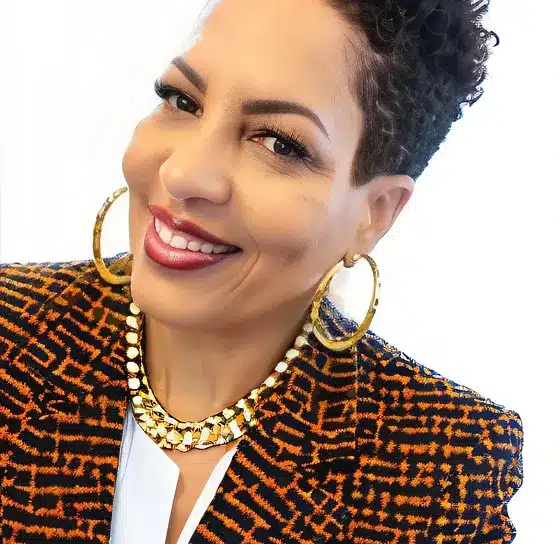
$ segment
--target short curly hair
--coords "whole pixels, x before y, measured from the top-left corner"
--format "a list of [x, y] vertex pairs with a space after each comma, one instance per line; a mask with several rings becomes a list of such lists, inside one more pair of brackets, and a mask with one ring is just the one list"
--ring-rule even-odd
[[379, 176], [389, 174], [405, 174], [416, 180], [424, 170], [428, 162], [444, 140], [453, 122], [462, 117], [462, 105], [471, 105], [483, 95], [480, 86], [487, 74], [485, 63], [489, 55], [488, 41], [493, 37], [498, 41], [498, 35], [481, 27], [481, 20], [488, 9], [487, 0], [338, 0], [323, 0], [344, 17], [353, 31], [344, 47], [349, 65], [348, 71], [353, 75], [351, 83], [352, 90], [364, 115], [364, 126], [354, 158], [351, 175], [351, 186], [360, 186]]

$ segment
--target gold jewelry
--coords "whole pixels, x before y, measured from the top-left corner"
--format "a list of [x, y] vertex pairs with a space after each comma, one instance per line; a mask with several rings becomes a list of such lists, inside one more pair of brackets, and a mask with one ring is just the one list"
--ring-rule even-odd
[[[377, 266], [368, 254], [356, 254], [350, 259], [346, 256], [330, 270], [321, 282], [313, 299], [311, 314], [311, 320], [306, 321], [294, 343], [266, 380], [233, 405], [198, 422], [181, 421], [169, 415], [156, 398], [148, 382], [143, 363], [142, 337], [144, 320], [142, 312], [133, 301], [129, 306], [130, 314], [126, 319], [126, 340], [128, 347], [126, 351], [128, 376], [128, 388], [132, 403], [134, 417], [142, 428], [156, 443], [160, 448], [188, 451], [193, 448], [204, 449], [215, 445], [226, 444], [240, 437], [254, 422], [254, 408], [261, 394], [265, 389], [274, 387], [280, 383], [282, 375], [291, 372], [290, 361], [299, 354], [300, 348], [308, 342], [308, 336], [311, 331], [322, 345], [335, 351], [342, 351], [354, 345], [366, 332], [375, 312], [378, 302], [379, 283]], [[366, 318], [356, 333], [345, 339], [332, 340], [326, 337], [323, 326], [319, 319], [319, 309], [322, 298], [328, 291], [332, 278], [342, 265], [349, 269], [361, 256], [367, 259], [374, 273], [374, 290]], [[109, 283], [121, 285], [131, 283], [131, 275], [116, 275], [112, 271], [121, 271], [130, 261], [131, 253], [114, 261], [108, 269], [101, 255], [100, 243], [103, 221], [108, 210], [117, 198], [127, 191], [128, 187], [124, 186], [115, 191], [105, 202], [96, 217], [93, 240], [94, 263], [101, 277]]]
[[128, 346], [126, 353], [127, 362], [126, 367], [129, 373], [128, 387], [135, 419], [146, 433], [163, 449], [176, 449], [180, 451], [188, 451], [194, 448], [203, 449], [217, 445], [225, 444], [242, 436], [248, 428], [254, 425], [254, 407], [264, 389], [276, 387], [284, 374], [289, 373], [291, 360], [298, 355], [301, 347], [308, 343], [308, 336], [312, 328], [310, 321], [306, 322], [294, 343], [266, 380], [234, 404], [200, 421], [181, 421], [171, 416], [159, 402], [149, 384], [143, 363], [142, 337], [144, 320], [142, 312], [135, 303], [131, 302], [129, 306], [130, 314], [126, 319], [127, 330], [126, 339]]
[[[108, 210], [113, 203], [117, 198], [128, 190], [128, 186], [124, 186], [115, 191], [105, 202], [97, 214], [94, 226], [93, 245], [94, 263], [101, 277], [109, 283], [121, 285], [131, 283], [131, 275], [119, 275], [113, 274], [109, 268], [105, 264], [101, 254], [100, 245], [103, 221]], [[117, 267], [120, 263], [120, 259], [118, 263], [112, 263], [111, 267]]]
[[[349, 348], [356, 344], [367, 331], [370, 325], [376, 310], [379, 301], [378, 297], [380, 288], [379, 275], [378, 267], [375, 262], [369, 255], [365, 254], [354, 254], [351, 259], [346, 256], [334, 266], [329, 271], [322, 280], [313, 298], [311, 314], [311, 319], [313, 327], [313, 334], [321, 344], [327, 348], [338, 352]], [[345, 338], [329, 339], [327, 334], [319, 318], [319, 310], [323, 296], [327, 293], [334, 274], [344, 265], [347, 269], [352, 267], [361, 257], [365, 258], [372, 270], [374, 278], [374, 287], [368, 310], [365, 318], [355, 333]]]

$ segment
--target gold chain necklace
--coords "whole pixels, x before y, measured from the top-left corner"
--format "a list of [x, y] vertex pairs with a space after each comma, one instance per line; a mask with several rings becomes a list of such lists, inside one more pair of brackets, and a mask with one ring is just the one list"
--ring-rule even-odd
[[143, 363], [142, 337], [144, 320], [142, 311], [132, 301], [129, 306], [130, 315], [126, 317], [126, 341], [128, 345], [126, 352], [126, 367], [129, 373], [128, 386], [134, 416], [139, 425], [156, 443], [160, 448], [184, 451], [188, 451], [194, 448], [203, 449], [217, 445], [226, 444], [242, 436], [249, 427], [255, 425], [254, 408], [263, 390], [277, 386], [282, 375], [290, 372], [290, 361], [299, 354], [300, 348], [308, 343], [308, 335], [313, 330], [310, 320], [306, 321], [300, 333], [296, 338], [294, 343], [266, 380], [234, 404], [200, 421], [181, 421], [169, 415], [156, 398], [149, 384]]

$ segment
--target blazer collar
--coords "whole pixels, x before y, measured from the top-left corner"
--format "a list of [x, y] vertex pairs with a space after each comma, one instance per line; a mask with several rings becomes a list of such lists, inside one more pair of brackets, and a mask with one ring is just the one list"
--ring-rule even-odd
[[[236, 476], [247, 471], [248, 463], [257, 463], [273, 495], [280, 499], [290, 489], [298, 488], [297, 499], [289, 503], [294, 516], [311, 516], [315, 522], [297, 531], [324, 542], [343, 530], [348, 510], [340, 491], [322, 484], [326, 466], [352, 474], [356, 460], [357, 390], [357, 349], [337, 353], [326, 349], [310, 334], [310, 342], [292, 362], [292, 370], [278, 387], [265, 393], [256, 408], [256, 424], [243, 435], [221, 486], [195, 533], [200, 539], [216, 521], [212, 513], [227, 507], [221, 489], [246, 485]], [[82, 429], [80, 439], [94, 456], [106, 456], [115, 474], [105, 479], [106, 487], [101, 494], [109, 520], [127, 400], [127, 376], [125, 365], [124, 325], [130, 300], [130, 286], [109, 285], [100, 278], [92, 261], [87, 261], [79, 275], [42, 306], [35, 319], [39, 326], [37, 338], [21, 349], [18, 358], [37, 375], [42, 386], [35, 403], [39, 411], [30, 410], [28, 416], [32, 424], [50, 420], [62, 434], [67, 425]], [[327, 329], [335, 336], [348, 334], [357, 325], [342, 315], [326, 298], [320, 312]], [[287, 535], [296, 530], [287, 516], [275, 529]], [[56, 443], [61, 451], [52, 453], [55, 460], [63, 457], [64, 441]], [[80, 507], [74, 500], [73, 510], [78, 515]], [[113, 264], [119, 255], [105, 260]], [[252, 491], [246, 487], [244, 492], [250, 495]]]

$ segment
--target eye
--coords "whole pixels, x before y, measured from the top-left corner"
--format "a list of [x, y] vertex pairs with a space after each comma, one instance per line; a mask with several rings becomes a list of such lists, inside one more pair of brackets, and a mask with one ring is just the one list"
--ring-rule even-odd
[[[307, 147], [303, 142], [304, 138], [294, 131], [287, 133], [271, 125], [265, 124], [259, 133], [252, 137], [256, 138], [276, 140], [277, 143], [273, 144], [272, 149], [268, 148], [276, 156], [281, 160], [289, 162], [300, 162], [306, 164], [311, 162], [312, 156]], [[178, 88], [164, 83], [159, 79], [154, 82], [155, 93], [165, 102], [165, 106], [173, 111], [183, 111], [191, 114], [197, 117], [201, 117], [202, 113], [201, 109], [193, 99]], [[292, 154], [285, 154], [286, 150], [294, 152]], [[175, 103], [171, 102], [176, 98]]]
[[171, 85], [163, 84], [160, 80], [156, 80], [154, 84], [154, 92], [173, 110], [179, 110], [199, 117], [202, 115], [196, 113], [201, 111], [197, 103], [188, 95], [179, 89]]
[[[311, 158], [311, 154], [303, 143], [302, 138], [295, 133], [287, 134], [277, 128], [270, 126], [265, 126], [261, 132], [252, 137], [265, 140], [267, 139], [275, 141], [272, 145], [272, 149], [265, 146], [271, 151], [286, 160], [293, 160], [305, 162]], [[294, 154], [285, 153], [286, 149], [289, 153], [291, 150]]]

